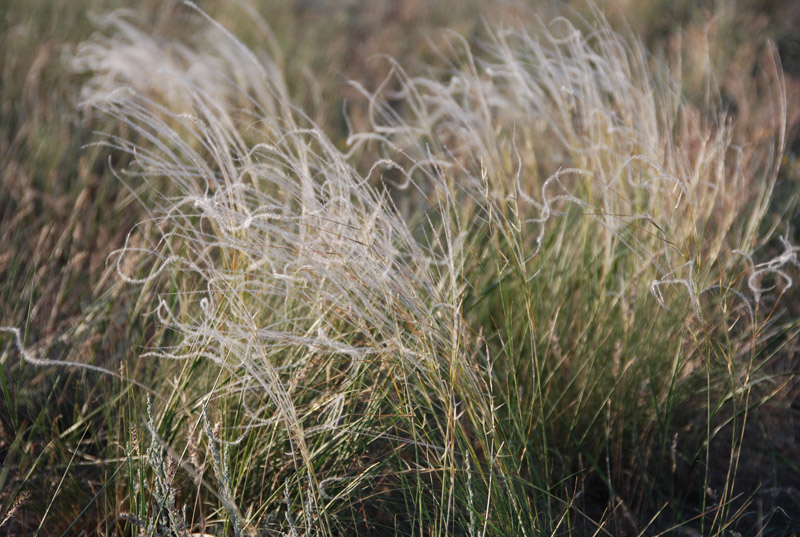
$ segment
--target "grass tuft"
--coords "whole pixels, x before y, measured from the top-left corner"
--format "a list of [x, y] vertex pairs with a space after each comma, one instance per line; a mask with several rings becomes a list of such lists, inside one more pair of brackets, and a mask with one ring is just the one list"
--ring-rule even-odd
[[[772, 411], [797, 394], [796, 365], [790, 357], [799, 324], [789, 305], [799, 252], [773, 206], [788, 136], [786, 82], [775, 49], [768, 48], [758, 98], [739, 125], [712, 82], [699, 94], [697, 79], [713, 80], [711, 66], [693, 63], [685, 79], [678, 60], [653, 58], [636, 38], [615, 32], [598, 9], [586, 20], [559, 18], [520, 29], [486, 29], [486, 39], [470, 41], [455, 32], [442, 42], [426, 75], [415, 75], [388, 59], [390, 75], [374, 89], [351, 82], [363, 104], [345, 139], [299, 106], [284, 77], [289, 68], [264, 20], [254, 21], [269, 39], [272, 55], [254, 51], [194, 3], [176, 9], [195, 36], [184, 41], [138, 28], [133, 13], [119, 10], [95, 21], [101, 30], [75, 48], [68, 65], [83, 78], [80, 107], [113, 125], [85, 150], [117, 157], [113, 173], [143, 207], [144, 216], [108, 258], [108, 268], [72, 336], [91, 330], [115, 300], [125, 301], [127, 318], [156, 324], [137, 340], [138, 360], [103, 363], [51, 357], [49, 340], [29, 347], [26, 330], [0, 327], [13, 337], [21, 367], [76, 367], [82, 373], [112, 377], [117, 398], [102, 405], [100, 425], [86, 418], [68, 431], [79, 447], [95, 426], [111, 428], [114, 447], [94, 459], [112, 470], [90, 504], [113, 483], [115, 504], [104, 531], [156, 535], [624, 535], [778, 533], [792, 520], [784, 505], [800, 478], [796, 466], [776, 462], [793, 448], [765, 429]], [[61, 481], [38, 522], [40, 530], [82, 451], [69, 445]], [[746, 466], [764, 437], [774, 444], [758, 457], [758, 480]], [[28, 497], [22, 491], [9, 506], [0, 528], [17, 516]], [[6, 407], [14, 406], [2, 377]]]

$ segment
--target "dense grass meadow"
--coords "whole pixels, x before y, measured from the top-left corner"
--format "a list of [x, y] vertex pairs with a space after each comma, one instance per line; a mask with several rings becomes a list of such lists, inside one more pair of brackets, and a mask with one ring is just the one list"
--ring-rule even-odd
[[800, 53], [800, 4], [793, 0], [600, 2], [267, 0], [251, 1], [0, 0], [0, 535], [171, 536], [795, 536], [800, 534]]

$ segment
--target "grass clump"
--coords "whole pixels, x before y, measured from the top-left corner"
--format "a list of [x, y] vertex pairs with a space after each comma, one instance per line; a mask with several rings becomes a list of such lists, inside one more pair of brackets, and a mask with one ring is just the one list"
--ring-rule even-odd
[[[725, 113], [712, 108], [713, 96], [697, 107], [686, 101], [676, 80], [637, 45], [618, 36], [601, 20], [583, 32], [562, 18], [534, 32], [500, 32], [476, 54], [454, 37], [453, 63], [436, 78], [398, 75], [409, 114], [402, 117], [373, 99], [373, 131], [350, 137], [355, 144], [378, 138], [387, 155], [401, 154], [408, 162], [400, 188], [413, 191], [412, 211], [427, 204], [436, 217], [426, 241], [439, 236], [439, 226], [461, 238], [457, 279], [462, 282], [459, 317], [484, 339], [501, 403], [497, 418], [507, 457], [503, 474], [524, 477], [525, 512], [535, 520], [564, 521], [551, 499], [602, 518], [598, 505], [613, 522], [614, 532], [638, 533], [687, 523], [704, 534], [725, 532], [742, 513], [733, 511], [742, 432], [755, 399], [779, 392], [794, 381], [767, 371], [764, 347], [783, 340], [785, 327], [775, 321], [776, 298], [792, 286], [787, 270], [797, 268], [796, 248], [782, 238], [782, 254], [759, 265], [751, 257], [765, 242], [764, 223], [784, 144], [786, 114], [782, 76], [773, 52], [767, 102], [760, 118], [775, 137], [746, 147], [732, 144], [732, 126]], [[731, 428], [727, 454], [711, 447], [723, 434], [724, 424]], [[561, 529], [544, 525], [547, 534]]]
[[[206, 408], [222, 422], [218, 440], [230, 443], [228, 472], [216, 442], [208, 438], [221, 495], [230, 505], [229, 512], [251, 512], [246, 524], [253, 528], [265, 514], [287, 510], [286, 519], [306, 531], [336, 532], [360, 523], [359, 509], [377, 513], [365, 524], [397, 524], [410, 530], [428, 522], [415, 509], [444, 513], [455, 508], [453, 498], [421, 494], [442, 480], [442, 457], [457, 457], [444, 439], [466, 434], [455, 425], [457, 400], [470, 400], [488, 418], [485, 380], [470, 355], [459, 348], [466, 339], [457, 313], [457, 281], [442, 277], [453, 269], [452, 254], [444, 247], [419, 244], [384, 194], [369, 185], [328, 138], [289, 103], [250, 52], [226, 34], [217, 34], [232, 43], [229, 65], [257, 74], [258, 91], [242, 94], [256, 115], [231, 106], [192, 80], [190, 71], [173, 70], [168, 75], [180, 83], [183, 109], [174, 113], [133, 88], [106, 93], [95, 105], [126, 123], [152, 144], [136, 146], [117, 136], [109, 144], [132, 155], [135, 164], [125, 172], [129, 181], [170, 179], [178, 195], [165, 199], [153, 217], [153, 228], [162, 230], [156, 244], [146, 249], [127, 246], [120, 253], [119, 272], [125, 280], [146, 285], [162, 273], [170, 280], [155, 309], [159, 321], [177, 334], [178, 345], [149, 351], [144, 356], [185, 361], [184, 372], [161, 414], [169, 417], [171, 432], [199, 422], [198, 412]], [[428, 502], [397, 518], [388, 516], [410, 487], [419, 491], [416, 500]], [[141, 275], [128, 274], [123, 267], [130, 254], [144, 259]], [[269, 96], [278, 113], [269, 115], [257, 95]], [[228, 80], [227, 91], [240, 92], [241, 86]]]
[[[733, 125], [711, 92], [702, 102], [688, 102], [678, 77], [648, 55], [636, 40], [616, 34], [600, 15], [578, 27], [564, 18], [523, 31], [498, 30], [476, 48], [454, 34], [429, 76], [413, 77], [391, 62], [393, 75], [375, 92], [354, 84], [366, 102], [366, 130], [350, 133], [345, 148], [294, 104], [278, 64], [253, 53], [222, 26], [192, 7], [202, 37], [188, 46], [149, 36], [118, 12], [105, 19], [106, 31], [78, 47], [73, 65], [90, 74], [82, 94], [85, 103], [122, 126], [98, 143], [131, 162], [116, 173], [137, 194], [149, 191], [148, 216], [110, 259], [124, 289], [140, 289], [134, 312], [148, 309], [166, 335], [140, 355], [152, 368], [135, 380], [153, 388], [153, 403], [128, 382], [121, 489], [117, 523], [143, 535], [185, 535], [200, 532], [241, 535], [640, 535], [685, 532], [719, 536], [735, 531], [780, 531], [793, 519], [758, 488], [790, 490], [775, 464], [763, 483], [739, 482], [741, 459], [751, 441], [753, 415], [797, 384], [790, 366], [778, 364], [784, 345], [797, 336], [797, 323], [782, 315], [782, 297], [790, 291], [798, 250], [784, 237], [774, 257], [761, 250], [777, 233], [767, 220], [786, 136], [785, 88], [777, 57], [771, 54], [757, 134], [752, 145], [735, 145]], [[145, 452], [135, 421], [148, 433], [151, 447]], [[19, 352], [36, 363], [16, 331]]]

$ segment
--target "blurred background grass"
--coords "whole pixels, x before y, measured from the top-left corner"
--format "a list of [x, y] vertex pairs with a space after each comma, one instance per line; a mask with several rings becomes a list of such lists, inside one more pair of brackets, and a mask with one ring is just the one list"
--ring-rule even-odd
[[[96, 130], [130, 134], [124, 127], [80, 109], [77, 95], [84, 76], [70, 71], [66, 56], [97, 29], [90, 16], [127, 6], [137, 21], [157, 35], [180, 36], [193, 30], [184, 7], [177, 2], [150, 0], [133, 4], [115, 0], [0, 0], [0, 325], [22, 327], [27, 347], [52, 359], [77, 360], [109, 368], [126, 376], [168, 384], [180, 366], [139, 360], [140, 349], [166, 340], [150, 318], [137, 314], [148, 300], [117, 284], [107, 257], [122, 245], [132, 226], [146, 217], [146, 190], [126, 187], [112, 171], [126, 167], [128, 156], [85, 145], [97, 140]], [[4, 534], [115, 534], [119, 528], [119, 513], [130, 483], [118, 477], [131, 432], [130, 423], [143, 423], [143, 393], [126, 381], [89, 371], [57, 367], [39, 367], [23, 362], [11, 337], [0, 333], [0, 520], [11, 514], [0, 529]], [[366, 103], [347, 82], [352, 79], [376, 91], [392, 68], [382, 55], [391, 56], [411, 74], [424, 68], [445, 43], [443, 28], [452, 29], [477, 45], [491, 25], [525, 26], [538, 17], [589, 17], [591, 8], [582, 2], [401, 1], [269, 0], [254, 6], [270, 27], [255, 25], [246, 8], [218, 0], [197, 3], [252, 48], [270, 53], [283, 73], [295, 102], [343, 148], [348, 134], [345, 110], [356, 132], [366, 127]], [[723, 101], [743, 133], [759, 114], [752, 97], [768, 37], [777, 44], [786, 78], [790, 132], [773, 213], [798, 238], [796, 213], [785, 214], [798, 193], [800, 142], [797, 127], [800, 110], [800, 3], [790, 0], [692, 1], [684, 0], [632, 1], [600, 3], [613, 25], [642, 38], [657, 59], [680, 50], [686, 76], [683, 83], [688, 100], [704, 100], [706, 54], [710, 58]], [[793, 387], [759, 409], [763, 431], [754, 431], [750, 457], [764, 459], [762, 444], [770, 441], [785, 460], [771, 463], [798, 473], [800, 430], [800, 392]], [[797, 369], [794, 345], [785, 347], [787, 370]], [[769, 461], [752, 465], [752, 473], [759, 473]], [[757, 484], [758, 475], [744, 477]]]

